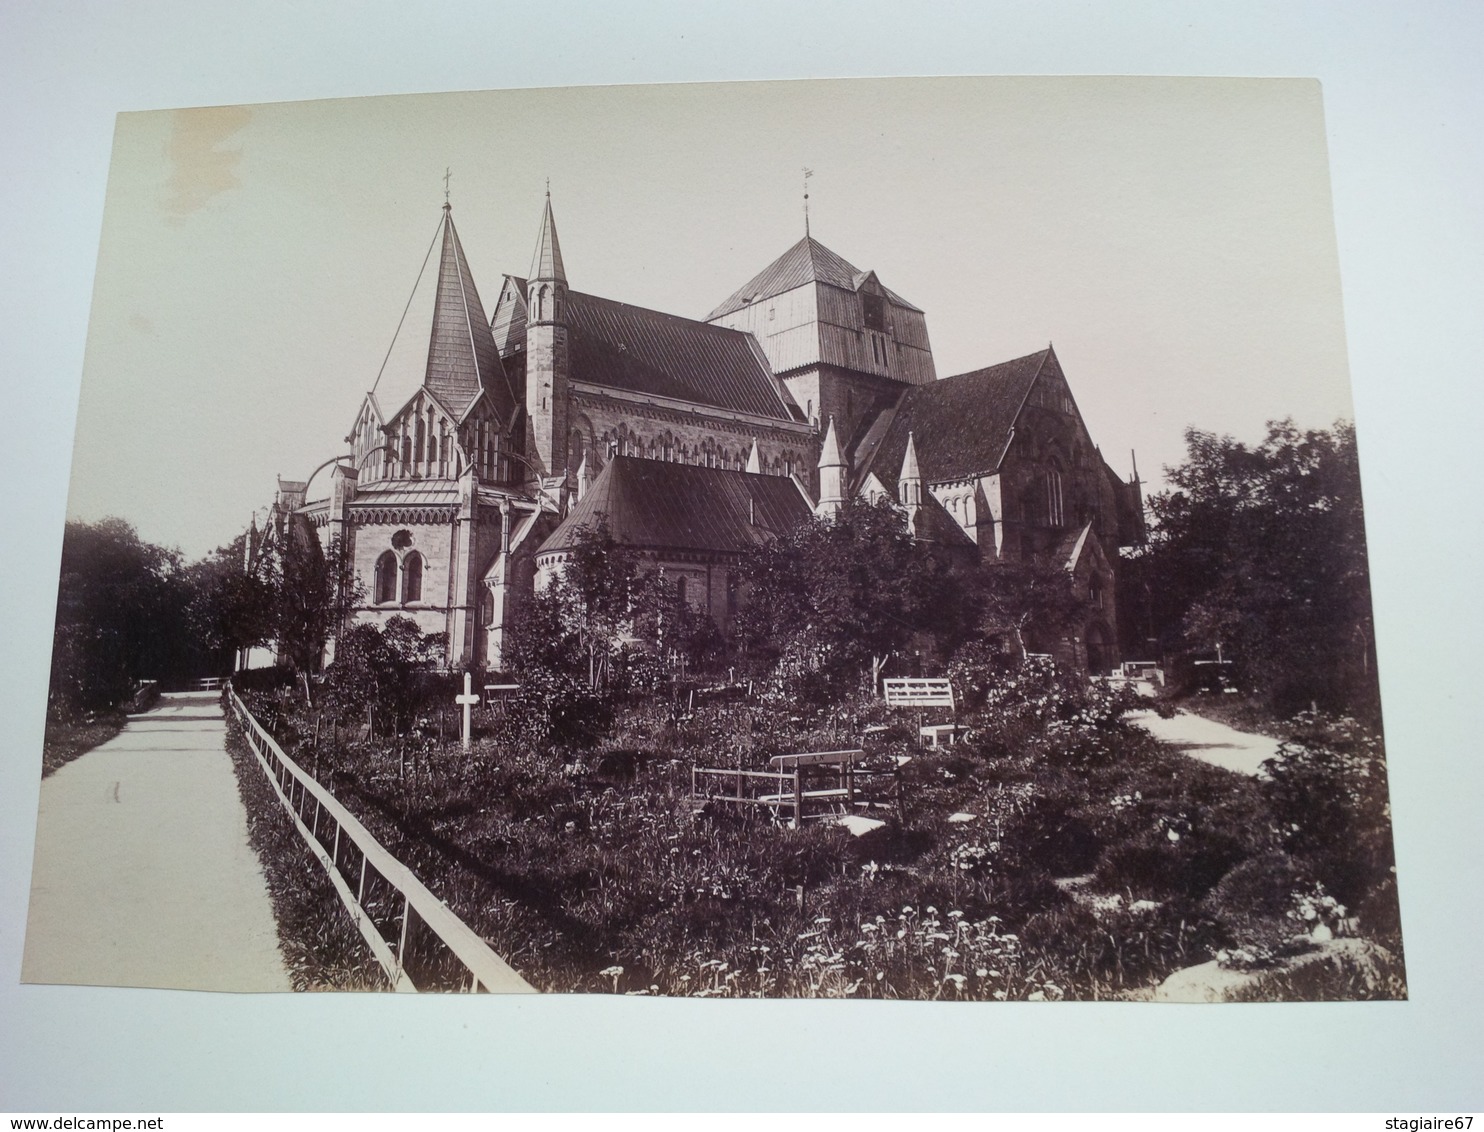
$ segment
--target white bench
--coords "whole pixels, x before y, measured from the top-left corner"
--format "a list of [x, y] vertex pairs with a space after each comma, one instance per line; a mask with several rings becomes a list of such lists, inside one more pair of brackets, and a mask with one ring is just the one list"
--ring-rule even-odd
[[[692, 797], [696, 801], [710, 801], [765, 808], [780, 818], [786, 813], [790, 815], [790, 825], [796, 828], [808, 817], [821, 817], [841, 812], [850, 813], [859, 805], [870, 805], [859, 796], [858, 777], [872, 778], [880, 773], [859, 768], [856, 763], [865, 756], [861, 748], [772, 756], [769, 771], [692, 767]], [[812, 804], [817, 812], [822, 806], [828, 813], [806, 813]], [[752, 793], [753, 787], [763, 787], [764, 793]]]
[[[883, 681], [883, 695], [888, 706], [919, 709], [919, 713], [926, 708], [947, 708], [956, 714], [956, 702], [951, 683], [947, 678], [890, 678]], [[967, 729], [954, 722], [930, 724], [922, 724], [919, 716], [919, 739], [931, 746], [940, 746], [945, 740], [950, 744]]]

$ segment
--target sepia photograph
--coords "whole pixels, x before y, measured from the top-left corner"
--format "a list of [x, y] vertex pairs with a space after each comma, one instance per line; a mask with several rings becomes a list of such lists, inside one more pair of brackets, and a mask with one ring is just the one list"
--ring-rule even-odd
[[68, 495], [21, 980], [30, 983], [236, 991], [407, 991], [981, 1002], [1254, 1003], [1408, 998], [1361, 486], [1321, 88], [1311, 79], [964, 78], [643, 85], [392, 96], [122, 113], [115, 127]]

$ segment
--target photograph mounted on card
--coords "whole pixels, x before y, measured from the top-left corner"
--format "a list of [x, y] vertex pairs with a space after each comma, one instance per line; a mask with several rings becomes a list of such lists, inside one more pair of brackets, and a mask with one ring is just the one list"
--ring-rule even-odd
[[999, 1001], [1275, 1001], [1406, 997], [1362, 506], [1320, 88], [1306, 80], [988, 78], [830, 81], [497, 91], [130, 113], [118, 117], [88, 338], [62, 563], [24, 981], [234, 990], [404, 990]]

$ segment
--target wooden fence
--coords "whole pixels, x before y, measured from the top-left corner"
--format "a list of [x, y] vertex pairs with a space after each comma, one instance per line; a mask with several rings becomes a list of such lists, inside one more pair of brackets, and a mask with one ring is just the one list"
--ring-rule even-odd
[[534, 993], [534, 989], [392, 855], [335, 798], [288, 756], [251, 714], [229, 684], [227, 695], [252, 750], [309, 848], [326, 871], [341, 900], [395, 990], [408, 991], [433, 988], [506, 993]]

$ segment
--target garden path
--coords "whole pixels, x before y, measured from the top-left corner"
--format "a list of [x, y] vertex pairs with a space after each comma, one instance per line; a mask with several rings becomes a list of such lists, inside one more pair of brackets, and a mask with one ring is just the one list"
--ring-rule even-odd
[[275, 921], [260, 865], [248, 842], [246, 817], [224, 741], [224, 721], [217, 693], [165, 695], [156, 709], [130, 718], [122, 733], [42, 781], [22, 977], [23, 982], [247, 991], [292, 989], [278, 949]]
[[1131, 713], [1125, 718], [1148, 731], [1161, 741], [1190, 756], [1244, 775], [1258, 775], [1263, 762], [1277, 755], [1279, 740], [1266, 736], [1237, 730], [1227, 725], [1181, 710], [1167, 720], [1151, 710], [1139, 710]]

